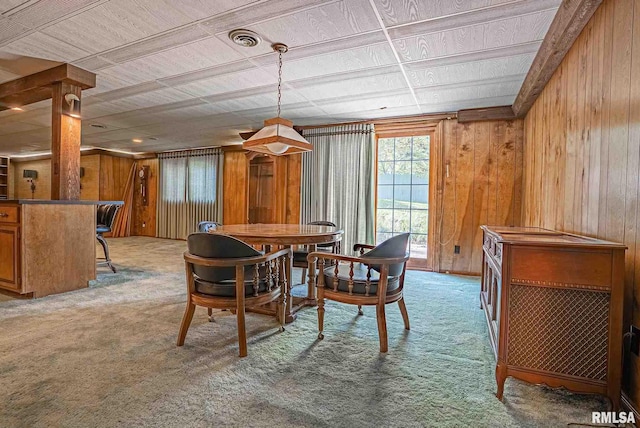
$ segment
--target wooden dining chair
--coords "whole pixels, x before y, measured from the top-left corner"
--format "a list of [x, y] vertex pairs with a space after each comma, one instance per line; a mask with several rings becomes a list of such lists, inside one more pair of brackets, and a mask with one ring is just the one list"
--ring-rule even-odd
[[236, 312], [239, 347], [239, 357], [247, 356], [247, 344], [245, 324], [245, 309], [278, 301], [278, 318], [281, 326], [279, 330], [284, 331], [287, 279], [285, 275], [287, 265], [291, 257], [291, 249], [284, 249], [263, 254], [244, 242], [230, 236], [206, 233], [195, 233], [188, 236], [188, 250], [183, 254], [186, 266], [187, 302], [177, 341], [177, 346], [183, 346], [196, 306], [202, 306], [211, 309], [228, 309]]
[[[357, 257], [321, 252], [313, 252], [308, 255], [309, 262], [317, 260], [320, 273], [318, 277], [317, 290], [319, 340], [324, 339], [323, 330], [325, 307], [325, 299], [348, 304], [358, 305], [359, 315], [363, 315], [361, 309], [363, 305], [369, 305], [376, 306], [376, 310], [380, 347], [380, 352], [387, 352], [388, 344], [386, 324], [385, 305], [394, 302], [398, 302], [406, 330], [410, 329], [408, 315], [403, 296], [403, 292], [406, 264], [409, 258], [407, 250], [408, 239], [410, 234], [404, 233], [393, 237], [376, 246], [356, 244], [353, 251], [361, 250], [361, 255]], [[336, 261], [333, 266], [325, 267], [328, 261]], [[367, 248], [371, 251], [364, 252]]]
[[[293, 252], [293, 267], [302, 268], [301, 283], [306, 283], [305, 279], [308, 267], [307, 257], [309, 253], [308, 246], [302, 246]], [[326, 244], [317, 244], [316, 249], [319, 251], [334, 253], [339, 254], [341, 250], [340, 246], [342, 242], [338, 241], [328, 243]], [[315, 221], [307, 223], [309, 225], [325, 226], [336, 227], [336, 224], [329, 221]]]

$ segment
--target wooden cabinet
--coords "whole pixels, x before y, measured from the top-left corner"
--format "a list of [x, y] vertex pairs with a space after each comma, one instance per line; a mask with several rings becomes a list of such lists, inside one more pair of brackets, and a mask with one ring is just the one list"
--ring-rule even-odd
[[4, 200], [8, 199], [9, 193], [9, 185], [10, 187], [9, 178], [10, 169], [9, 166], [9, 158], [5, 157], [0, 157], [0, 200]]
[[496, 357], [497, 397], [502, 398], [505, 379], [510, 376], [534, 383], [543, 383], [553, 387], [563, 387], [577, 392], [596, 393], [608, 396], [615, 410], [620, 407], [622, 333], [624, 294], [624, 245], [545, 229], [483, 226], [483, 264], [480, 303], [487, 320], [490, 342]]
[[95, 203], [84, 203], [77, 201], [30, 201], [5, 201], [0, 204], [0, 288], [17, 293], [39, 297], [87, 287], [89, 280], [96, 278], [95, 240], [96, 210]]
[[259, 153], [233, 149], [225, 149], [224, 156], [223, 187], [223, 224], [267, 223], [294, 224], [299, 223], [300, 213], [300, 193], [301, 155], [272, 156]]

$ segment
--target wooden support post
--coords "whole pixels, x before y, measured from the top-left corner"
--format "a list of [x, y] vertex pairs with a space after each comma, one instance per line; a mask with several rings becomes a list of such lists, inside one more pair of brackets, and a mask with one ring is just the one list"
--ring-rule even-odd
[[81, 87], [65, 82], [57, 82], [52, 85], [52, 121], [51, 196], [52, 200], [80, 200], [80, 156], [81, 134], [81, 119], [72, 117], [64, 113], [69, 111], [69, 106], [65, 100], [65, 94], [73, 94], [81, 98]]

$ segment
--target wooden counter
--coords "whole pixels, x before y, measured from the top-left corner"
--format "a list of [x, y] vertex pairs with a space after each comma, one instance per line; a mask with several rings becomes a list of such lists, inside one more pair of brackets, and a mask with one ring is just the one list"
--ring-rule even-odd
[[510, 376], [536, 384], [543, 383], [553, 387], [564, 387], [573, 391], [603, 394], [611, 400], [614, 411], [619, 411], [621, 390], [621, 365], [624, 289], [624, 245], [545, 229], [483, 226], [483, 269], [480, 300], [487, 319], [489, 338], [497, 360], [496, 368], [497, 396], [502, 398], [505, 379]]
[[96, 278], [96, 202], [85, 201], [14, 200], [0, 202], [0, 288], [14, 292], [39, 297], [88, 287], [88, 281]]

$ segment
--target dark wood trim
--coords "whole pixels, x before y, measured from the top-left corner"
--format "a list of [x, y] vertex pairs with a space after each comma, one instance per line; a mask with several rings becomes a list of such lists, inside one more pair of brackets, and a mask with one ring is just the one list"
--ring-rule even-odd
[[501, 106], [497, 107], [493, 107], [458, 110], [458, 123], [473, 122], [496, 120], [508, 120], [515, 119], [516, 117], [511, 106]]
[[52, 94], [52, 86], [57, 83], [65, 83], [78, 88], [82, 90], [95, 87], [96, 83], [96, 75], [90, 72], [69, 64], [61, 64], [61, 65], [36, 73], [7, 82], [0, 84], [0, 111], [8, 109], [12, 107], [19, 107], [47, 99], [51, 98]]
[[232, 144], [234, 145], [222, 146], [220, 147], [223, 152], [239, 152], [246, 151], [243, 147], [243, 145], [241, 144]]
[[517, 117], [525, 116], [554, 73], [577, 38], [603, 0], [563, 0], [534, 60], [513, 105], [513, 111]]

